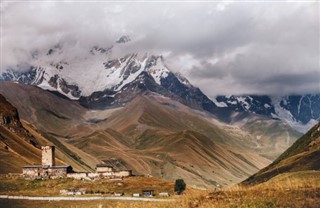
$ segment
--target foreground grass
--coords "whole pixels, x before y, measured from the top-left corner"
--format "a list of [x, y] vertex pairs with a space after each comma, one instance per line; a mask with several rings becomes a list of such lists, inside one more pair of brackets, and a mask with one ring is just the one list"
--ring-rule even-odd
[[94, 181], [79, 180], [73, 179], [64, 178], [60, 179], [42, 180], [25, 180], [19, 177], [6, 177], [2, 176], [0, 179], [0, 194], [14, 195], [35, 196], [55, 196], [60, 195], [59, 191], [63, 189], [85, 189], [86, 192], [106, 194], [116, 192], [124, 192], [125, 196], [130, 196], [134, 193], [141, 193], [142, 190], [149, 189], [155, 190], [156, 193], [163, 192], [169, 192], [172, 196], [173, 192], [174, 182], [153, 178], [141, 177], [139, 176], [126, 178], [122, 180], [118, 180], [102, 179]]
[[[191, 188], [188, 188], [183, 196], [174, 196], [174, 182], [155, 178], [142, 177], [138, 176], [126, 178], [122, 180], [118, 180], [102, 179], [94, 181], [89, 181], [69, 179], [65, 178], [61, 179], [41, 180], [25, 180], [16, 176], [10, 177], [2, 175], [0, 178], [0, 195], [25, 196], [61, 196], [59, 192], [62, 189], [84, 189], [88, 192], [101, 193], [98, 195], [109, 196], [114, 192], [124, 192], [125, 196], [132, 196], [132, 193], [140, 193], [144, 190], [153, 189], [156, 195], [160, 192], [167, 192], [171, 195], [169, 198], [178, 199], [174, 202], [152, 202], [130, 201], [96, 200], [98, 201], [37, 201], [0, 199], [0, 207], [72, 207], [76, 208], [93, 207], [117, 207], [121, 208], [126, 207], [140, 208], [157, 207], [169, 208], [170, 207], [187, 207], [190, 200], [192, 200], [206, 193], [205, 191], [196, 190]], [[88, 196], [96, 196], [96, 194], [88, 194]]]
[[256, 190], [220, 191], [216, 191], [206, 195], [197, 196], [195, 195], [187, 195], [179, 197], [173, 197], [177, 200], [174, 202], [143, 202], [121, 201], [56, 201], [52, 202], [48, 201], [9, 200], [0, 200], [0, 207], [29, 207], [33, 208], [44, 207], [61, 207], [84, 208], [88, 207], [103, 208], [167, 208], [215, 208], [213, 207], [222, 208], [226, 207], [231, 208], [274, 208], [278, 207], [299, 208], [305, 207], [308, 208], [318, 208], [320, 203], [320, 188], [316, 189], [282, 190], [270, 189]]
[[3, 208], [11, 207], [20, 208], [24, 207], [33, 208], [45, 207], [48, 208], [66, 207], [73, 208], [175, 208], [186, 207], [180, 204], [174, 203], [176, 202], [171, 203], [167, 202], [136, 202], [128, 201], [122, 202], [124, 201], [85, 201], [81, 202], [65, 201], [54, 202], [46, 201], [35, 201], [17, 200], [13, 202], [12, 200], [0, 200], [0, 207]]
[[270, 189], [258, 189], [256, 190], [252, 189], [248, 190], [230, 191], [226, 191], [214, 192], [204, 197], [200, 197], [200, 198], [191, 203], [189, 207], [197, 207], [201, 208], [206, 207], [221, 207], [248, 208], [252, 207], [255, 208], [262, 208], [269, 207], [267, 208], [286, 207], [294, 208], [311, 207], [318, 208], [320, 204], [320, 188], [310, 188], [306, 189], [290, 189], [286, 190]]
[[207, 192], [191, 189], [187, 189], [183, 195], [179, 196], [171, 196], [170, 198], [176, 200], [172, 202], [153, 202], [131, 201], [118, 201], [108, 200], [86, 201], [38, 201], [18, 200], [14, 200], [0, 199], [0, 208], [4, 208], [11, 207], [20, 208], [24, 207], [33, 208], [38, 208], [42, 207], [49, 208], [63, 207], [74, 208], [130, 208], [177, 208], [190, 207], [191, 204], [200, 197], [204, 195]]
[[[143, 202], [121, 201], [57, 201], [53, 202], [43, 201], [11, 200], [0, 200], [0, 207], [72, 207], [76, 208], [89, 207], [107, 208], [111, 207], [118, 208], [125, 208], [129, 207], [138, 208], [214, 208], [212, 207], [222, 208], [226, 207], [231, 208], [262, 208], [285, 207], [296, 208], [305, 207], [318, 208], [320, 204], [320, 171], [301, 171], [301, 172], [281, 174], [266, 182], [252, 187], [236, 186], [230, 188], [226, 190], [218, 190], [210, 192], [200, 191], [188, 188], [184, 195], [170, 197], [176, 200], [175, 202]], [[152, 186], [154, 190], [159, 189], [172, 191], [173, 183], [157, 179], [137, 177], [123, 182], [122, 189], [130, 192], [134, 189], [144, 188]], [[93, 182], [93, 187], [101, 189], [103, 186], [107, 186], [108, 182], [101, 180]], [[52, 183], [58, 186], [63, 186], [60, 183], [52, 181], [44, 181], [42, 185], [48, 185]], [[49, 188], [32, 187], [36, 190], [40, 189], [44, 191]], [[3, 191], [3, 186], [1, 180], [0, 191], [3, 193], [8, 191]], [[15, 187], [21, 194], [22, 188], [18, 189], [15, 184]], [[78, 185], [89, 182], [77, 182]], [[29, 187], [27, 190], [34, 192]], [[72, 184], [69, 180], [66, 184]], [[17, 195], [13, 191], [11, 195]], [[38, 195], [45, 195], [41, 193]], [[51, 190], [51, 193], [55, 192]]]
[[320, 171], [301, 171], [299, 172], [287, 173], [279, 175], [264, 183], [254, 186], [249, 187], [239, 186], [235, 186], [225, 190], [212, 192], [205, 196], [201, 196], [194, 201], [190, 202], [189, 207], [197, 207], [201, 208], [208, 207], [217, 207], [222, 208], [227, 207], [238, 208], [236, 207], [245, 208], [259, 208], [288, 207], [292, 208], [311, 207], [318, 208], [320, 205]]

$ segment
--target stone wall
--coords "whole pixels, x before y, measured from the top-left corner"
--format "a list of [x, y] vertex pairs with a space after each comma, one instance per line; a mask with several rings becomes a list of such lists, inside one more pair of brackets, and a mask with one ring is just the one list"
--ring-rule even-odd
[[65, 177], [67, 176], [67, 167], [52, 168], [34, 167], [24, 167], [23, 170], [22, 176], [27, 179], [39, 179], [41, 178], [46, 179], [53, 178], [51, 179]]
[[88, 173], [88, 177], [92, 178], [96, 178], [103, 177], [103, 175], [99, 173], [91, 172], [93, 173]]
[[30, 179], [41, 178], [42, 172], [43, 172], [42, 167], [35, 167], [31, 168], [23, 168], [23, 172], [22, 174], [24, 178]]
[[68, 173], [66, 177], [68, 178], [79, 179], [77, 180], [83, 179], [87, 179], [88, 177], [88, 173]]
[[87, 173], [69, 173], [65, 176], [68, 178], [79, 179], [90, 179], [107, 178], [117, 178], [128, 177], [132, 175], [132, 171], [130, 170], [127, 170], [123, 171], [112, 171], [100, 173], [95, 172]]
[[66, 177], [67, 175], [67, 168], [48, 168], [48, 171], [49, 177], [54, 179], [55, 178]]

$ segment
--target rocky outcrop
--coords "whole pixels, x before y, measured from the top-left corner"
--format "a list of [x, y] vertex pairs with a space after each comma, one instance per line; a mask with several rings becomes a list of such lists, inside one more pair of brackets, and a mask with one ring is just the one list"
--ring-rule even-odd
[[19, 119], [19, 115], [17, 109], [8, 102], [3, 95], [0, 94], [0, 125], [2, 125], [14, 127], [20, 127], [22, 126]]
[[[8, 102], [4, 96], [0, 94], [0, 127], [2, 126], [3, 128], [8, 130], [17, 135], [21, 138], [25, 140], [29, 143], [36, 147], [38, 147], [37, 143], [36, 143], [34, 138], [23, 126], [20, 121], [19, 115], [17, 110], [12, 104]], [[1, 135], [1, 128], [0, 130], [0, 137]]]

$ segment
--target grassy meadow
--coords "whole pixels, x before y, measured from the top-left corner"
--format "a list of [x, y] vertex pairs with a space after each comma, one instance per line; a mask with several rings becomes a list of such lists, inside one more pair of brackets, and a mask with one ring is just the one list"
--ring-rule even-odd
[[0, 194], [35, 196], [59, 196], [59, 190], [69, 188], [86, 188], [87, 191], [102, 192], [102, 195], [108, 196], [108, 192], [124, 192], [126, 196], [131, 196], [132, 193], [139, 192], [144, 189], [153, 189], [158, 193], [165, 190], [171, 194], [170, 199], [175, 199], [175, 202], [156, 202], [122, 201], [101, 200], [93, 201], [39, 201], [17, 200], [0, 200], [0, 207], [69, 207], [80, 208], [84, 207], [111, 208], [125, 208], [129, 207], [138, 208], [207, 208], [215, 207], [220, 208], [236, 208], [240, 207], [247, 208], [256, 208], [291, 207], [295, 208], [306, 207], [319, 207], [320, 201], [320, 171], [301, 171], [299, 172], [287, 173], [279, 175], [266, 182], [253, 186], [242, 186], [238, 185], [221, 190], [206, 191], [193, 189], [188, 187], [184, 194], [180, 196], [173, 195], [173, 190], [174, 182], [162, 180], [154, 178], [136, 177], [128, 178], [121, 181], [114, 181], [105, 179], [94, 181], [83, 181], [67, 179], [63, 179], [39, 181], [30, 181], [12, 177], [2, 177], [0, 185]]

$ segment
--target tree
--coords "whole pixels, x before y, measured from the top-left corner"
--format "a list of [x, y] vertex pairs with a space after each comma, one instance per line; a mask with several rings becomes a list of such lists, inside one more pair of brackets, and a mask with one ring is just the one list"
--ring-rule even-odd
[[175, 193], [179, 195], [183, 193], [183, 192], [186, 188], [186, 185], [183, 179], [178, 179], [175, 181], [175, 185], [174, 189]]

